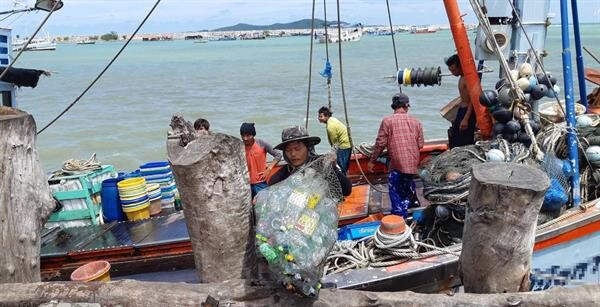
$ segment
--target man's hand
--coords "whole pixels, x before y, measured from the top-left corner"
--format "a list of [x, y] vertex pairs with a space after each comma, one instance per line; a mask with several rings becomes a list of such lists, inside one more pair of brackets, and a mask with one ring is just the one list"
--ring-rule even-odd
[[462, 120], [459, 127], [460, 131], [464, 131], [468, 129], [469, 125], [469, 120], [466, 118]]
[[371, 173], [375, 171], [374, 170], [375, 164], [373, 162], [369, 161], [367, 165], [368, 171], [369, 172]]

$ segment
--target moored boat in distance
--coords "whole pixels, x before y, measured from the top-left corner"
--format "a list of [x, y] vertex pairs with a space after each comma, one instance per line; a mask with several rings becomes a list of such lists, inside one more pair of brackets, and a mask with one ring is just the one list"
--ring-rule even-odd
[[347, 42], [360, 41], [363, 33], [363, 28], [360, 24], [355, 27], [351, 28], [345, 28], [341, 30], [341, 36], [338, 35], [337, 28], [333, 28], [329, 30], [327, 34], [323, 34], [319, 36], [319, 43], [326, 43], [324, 42], [332, 43], [336, 43], [340, 41]]
[[429, 26], [412, 26], [411, 29], [410, 33], [413, 34], [428, 34], [435, 33], [439, 30], [438, 29], [437, 27]]
[[88, 40], [81, 40], [83, 41], [79, 41], [75, 44], [80, 45], [92, 45], [96, 43], [96, 41]]
[[[36, 38], [32, 39], [25, 49], [25, 51], [51, 51], [56, 50], [56, 42], [48, 37], [44, 38]], [[18, 39], [13, 42], [12, 46], [12, 50], [15, 52], [21, 51], [24, 47], [27, 40]]]

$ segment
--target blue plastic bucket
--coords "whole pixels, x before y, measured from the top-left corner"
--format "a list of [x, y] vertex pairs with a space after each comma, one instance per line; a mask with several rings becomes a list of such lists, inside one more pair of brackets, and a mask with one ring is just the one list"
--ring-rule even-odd
[[120, 221], [125, 221], [126, 219], [122, 211], [120, 202], [119, 193], [117, 187], [117, 183], [124, 178], [116, 177], [118, 178], [113, 178], [107, 179], [102, 182], [101, 195], [101, 200], [103, 216], [105, 222]]

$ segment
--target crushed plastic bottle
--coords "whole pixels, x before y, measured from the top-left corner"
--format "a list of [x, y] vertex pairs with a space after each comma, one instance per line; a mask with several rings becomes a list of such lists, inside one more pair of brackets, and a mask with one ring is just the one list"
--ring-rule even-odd
[[293, 174], [289, 178], [258, 193], [256, 200], [255, 208], [257, 219], [257, 244], [259, 251], [268, 261], [270, 270], [274, 278], [287, 288], [298, 292], [306, 296], [316, 296], [320, 288], [319, 280], [322, 276], [325, 261], [337, 238], [337, 228], [338, 220], [337, 201], [330, 196], [328, 183], [320, 171], [310, 168], [306, 168]]

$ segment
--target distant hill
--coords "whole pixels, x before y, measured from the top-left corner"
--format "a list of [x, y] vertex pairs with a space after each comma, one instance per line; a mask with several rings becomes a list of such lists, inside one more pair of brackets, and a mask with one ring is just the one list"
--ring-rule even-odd
[[[270, 30], [293, 29], [311, 29], [311, 19], [303, 19], [294, 22], [286, 23], [276, 23], [269, 25], [253, 25], [249, 24], [241, 23], [231, 26], [215, 29], [212, 31], [241, 31], [264, 30]], [[320, 19], [315, 19], [315, 28], [323, 28], [325, 24], [325, 21]], [[337, 21], [328, 21], [328, 25], [337, 25]], [[341, 23], [343, 26], [348, 25], [348, 23], [342, 21]]]

